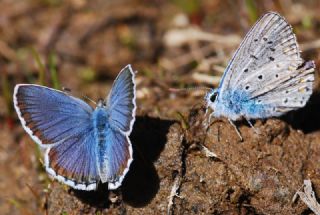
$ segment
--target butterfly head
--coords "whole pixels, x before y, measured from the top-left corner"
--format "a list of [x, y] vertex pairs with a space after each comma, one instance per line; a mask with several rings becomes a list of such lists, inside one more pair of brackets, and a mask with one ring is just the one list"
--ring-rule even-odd
[[99, 98], [101, 99], [98, 99], [97, 106], [98, 107], [103, 108], [101, 107], [106, 107], [106, 103], [103, 99]]
[[216, 99], [218, 95], [218, 93], [216, 89], [211, 89], [205, 96], [205, 100], [207, 104], [207, 106], [209, 106], [216, 101]]

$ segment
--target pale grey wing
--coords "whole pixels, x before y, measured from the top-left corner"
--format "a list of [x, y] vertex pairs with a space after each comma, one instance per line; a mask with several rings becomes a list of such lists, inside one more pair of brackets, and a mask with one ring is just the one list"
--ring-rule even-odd
[[225, 90], [240, 90], [245, 89], [249, 83], [257, 83], [257, 85], [249, 86], [251, 91], [263, 87], [268, 84], [268, 79], [272, 80], [272, 76], [279, 72], [284, 76], [290, 74], [292, 69], [297, 68], [302, 62], [296, 40], [291, 27], [282, 16], [273, 12], [269, 12], [260, 18], [247, 34], [234, 55], [227, 68], [219, 88], [219, 96], [223, 96]]
[[300, 53], [296, 39], [291, 27], [279, 14], [273, 12], [269, 12], [260, 19], [250, 31], [245, 38], [230, 64], [227, 71], [222, 84], [219, 96], [223, 97], [225, 90], [231, 92], [244, 92], [247, 96], [248, 101], [253, 101], [257, 104], [262, 104], [265, 109], [268, 116], [263, 117], [278, 116], [288, 111], [304, 106], [310, 97], [314, 78], [314, 70], [315, 66], [313, 62], [303, 62]]
[[291, 75], [278, 80], [279, 79], [274, 80], [275, 83], [270, 84], [263, 89], [257, 90], [256, 96], [253, 96], [249, 99], [254, 99], [258, 103], [262, 104], [271, 110], [268, 111], [270, 116], [279, 116], [286, 112], [305, 106], [306, 103], [309, 99], [312, 93], [312, 89], [314, 80], [314, 71], [315, 65], [313, 61], [306, 62], [297, 69], [293, 71]]

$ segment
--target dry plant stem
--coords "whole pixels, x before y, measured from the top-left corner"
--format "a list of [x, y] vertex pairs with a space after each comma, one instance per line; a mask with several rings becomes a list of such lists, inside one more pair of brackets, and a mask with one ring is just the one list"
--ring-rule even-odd
[[303, 52], [306, 51], [314, 50], [315, 49], [319, 49], [320, 47], [320, 39], [315, 40], [310, 42], [305, 42], [307, 43], [300, 44], [300, 47]]
[[239, 36], [237, 35], [222, 35], [210, 33], [201, 30], [201, 29], [191, 26], [188, 27], [183, 29], [172, 29], [167, 32], [164, 37], [164, 41], [167, 46], [172, 47], [183, 46], [181, 45], [187, 44], [191, 42], [198, 42], [203, 41], [215, 43], [220, 44], [222, 44], [226, 46], [234, 46], [239, 44], [241, 40]]
[[212, 70], [216, 71], [222, 74], [224, 73], [225, 67], [226, 66], [219, 66], [219, 64], [225, 65], [225, 64], [228, 60], [228, 59], [224, 53], [224, 52], [221, 54], [216, 55], [218, 56], [214, 56], [202, 59], [198, 64], [197, 68], [196, 69], [197, 71], [201, 71], [206, 72]]
[[192, 78], [196, 81], [200, 83], [209, 84], [215, 86], [217, 86], [219, 84], [221, 77], [219, 76], [213, 76], [209, 75], [196, 72], [192, 74]]
[[208, 149], [208, 148], [201, 144], [200, 143], [201, 150], [205, 155], [206, 157], [213, 158], [218, 158], [217, 154], [216, 154]]
[[314, 191], [313, 192], [311, 180], [304, 180], [303, 191], [297, 191], [295, 195], [294, 196], [292, 201], [295, 201], [297, 194], [301, 199], [316, 215], [320, 215], [320, 204], [317, 202]]
[[174, 204], [174, 199], [175, 197], [179, 197], [178, 195], [178, 191], [180, 187], [181, 183], [180, 176], [178, 175], [175, 179], [174, 183], [171, 190], [170, 195], [168, 198], [169, 199], [168, 204], [167, 214], [169, 215], [173, 214], [172, 211], [172, 207]]

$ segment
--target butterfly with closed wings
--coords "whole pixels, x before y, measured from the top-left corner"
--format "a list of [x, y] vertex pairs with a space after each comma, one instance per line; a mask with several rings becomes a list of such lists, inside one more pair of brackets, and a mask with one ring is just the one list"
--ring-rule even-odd
[[[232, 125], [234, 121], [244, 118], [250, 123], [250, 119], [260, 119], [280, 116], [289, 111], [304, 107], [312, 93], [312, 88], [314, 80], [314, 73], [315, 65], [313, 61], [304, 62], [300, 55], [300, 51], [294, 34], [291, 27], [282, 16], [274, 12], [269, 12], [260, 18], [247, 34], [232, 58], [227, 67], [217, 89], [213, 89], [206, 95], [205, 99], [207, 104], [213, 111], [210, 116], [219, 117], [223, 116], [229, 119]], [[240, 134], [237, 130], [239, 136], [242, 138]]]
[[115, 189], [120, 186], [127, 172], [132, 161], [132, 148], [129, 136], [131, 132], [135, 118], [136, 103], [135, 102], [135, 75], [130, 65], [122, 69], [114, 82], [111, 90], [106, 100], [99, 100], [95, 109], [82, 100], [69, 95], [68, 93], [42, 86], [30, 84], [20, 84], [16, 85], [13, 96], [14, 102], [14, 106], [23, 127], [33, 140], [45, 150], [44, 164], [48, 174], [59, 181], [68, 185], [76, 189], [85, 190], [92, 190], [96, 189], [99, 182], [108, 183], [108, 189]]

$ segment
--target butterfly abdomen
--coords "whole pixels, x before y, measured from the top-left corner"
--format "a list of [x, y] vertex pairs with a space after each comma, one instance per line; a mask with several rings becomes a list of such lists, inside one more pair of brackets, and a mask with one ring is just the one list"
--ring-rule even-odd
[[[114, 141], [118, 139], [119, 140], [118, 136], [118, 132], [113, 129], [110, 125], [109, 118], [109, 114], [107, 109], [103, 107], [97, 107], [93, 114], [93, 120], [95, 133], [95, 137], [97, 146], [97, 151], [96, 151], [98, 163], [97, 164], [100, 178], [103, 183], [108, 182], [114, 182], [118, 180], [117, 173], [117, 169], [119, 168], [119, 164], [114, 162], [114, 158], [122, 158], [119, 160], [124, 160], [123, 156], [127, 153], [121, 153], [114, 149]], [[113, 132], [117, 132], [117, 134], [113, 136]], [[123, 144], [120, 140], [119, 144]]]
[[107, 152], [106, 139], [106, 132], [105, 132], [108, 128], [109, 126], [107, 122], [108, 116], [107, 111], [102, 107], [98, 106], [95, 110], [92, 115], [92, 119], [94, 131], [95, 141], [97, 146], [96, 148], [97, 162], [98, 160], [97, 166], [98, 170], [101, 180], [103, 183], [109, 180], [104, 176], [108, 175], [107, 168], [105, 168], [105, 163], [108, 162], [104, 156]]
[[106, 135], [105, 134], [105, 130], [109, 128], [106, 128], [109, 126], [107, 122], [108, 120], [108, 115], [107, 111], [103, 108], [98, 107], [93, 113], [92, 115], [93, 121], [93, 125], [95, 132], [96, 142], [99, 144], [104, 143]]

